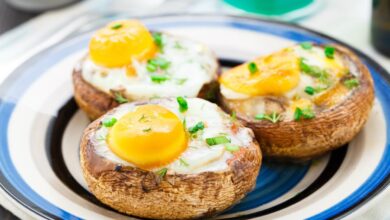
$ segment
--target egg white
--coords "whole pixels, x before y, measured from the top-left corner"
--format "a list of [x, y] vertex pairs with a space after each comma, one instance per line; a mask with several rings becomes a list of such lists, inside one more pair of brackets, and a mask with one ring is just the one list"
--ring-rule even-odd
[[163, 45], [163, 50], [157, 53], [155, 57], [163, 58], [171, 63], [166, 72], [170, 79], [160, 83], [152, 82], [151, 77], [152, 73], [146, 69], [147, 61], [141, 62], [134, 59], [131, 64], [135, 68], [136, 76], [127, 76], [125, 67], [117, 68], [108, 68], [96, 65], [88, 56], [81, 65], [82, 77], [95, 87], [107, 93], [111, 91], [123, 91], [123, 95], [130, 100], [136, 100], [160, 97], [173, 97], [180, 95], [190, 97], [196, 97], [204, 84], [211, 82], [214, 78], [218, 65], [212, 51], [202, 44], [189, 40], [166, 34], [162, 34]]
[[[247, 147], [252, 143], [253, 139], [252, 131], [248, 128], [243, 127], [234, 133], [231, 128], [232, 122], [229, 116], [225, 113], [216, 105], [202, 99], [196, 98], [187, 99], [188, 105], [188, 110], [184, 113], [180, 113], [178, 104], [175, 99], [157, 100], [151, 100], [164, 107], [176, 114], [180, 120], [186, 120], [186, 130], [201, 121], [207, 126], [198, 134], [197, 138], [188, 138], [188, 147], [175, 161], [163, 167], [168, 168], [169, 173], [191, 174], [209, 171], [220, 171], [228, 169], [227, 160], [233, 156], [232, 152], [226, 150], [224, 144], [208, 146], [204, 139], [208, 138], [223, 135], [230, 139], [232, 145], [236, 145], [242, 147]], [[134, 165], [120, 158], [111, 151], [105, 139], [110, 129], [102, 126], [91, 134], [91, 139], [94, 143], [96, 153], [101, 156], [115, 163], [130, 166]], [[138, 107], [133, 104], [129, 103], [120, 106], [113, 112], [107, 115], [102, 119], [114, 117], [118, 119]], [[183, 166], [183, 159], [187, 164]], [[152, 170], [159, 170], [159, 167]]]

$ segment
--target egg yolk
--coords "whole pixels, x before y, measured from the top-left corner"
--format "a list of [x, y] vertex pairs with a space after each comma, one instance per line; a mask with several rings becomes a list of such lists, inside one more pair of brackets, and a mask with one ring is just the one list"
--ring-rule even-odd
[[246, 63], [231, 69], [223, 73], [219, 80], [222, 85], [236, 92], [252, 96], [271, 95], [280, 95], [291, 90], [298, 85], [300, 78], [299, 58], [290, 50], [286, 49], [268, 56], [259, 58], [252, 62], [256, 64], [257, 70], [256, 72], [251, 72], [249, 66], [248, 68], [249, 63]]
[[163, 166], [172, 162], [187, 148], [187, 138], [183, 124], [179, 118], [173, 113], [164, 107], [157, 105], [145, 105], [137, 107], [134, 111], [128, 113], [119, 119], [110, 130], [108, 136], [108, 143], [109, 147], [116, 155], [140, 168], [149, 169]]
[[90, 40], [89, 47], [89, 55], [93, 62], [99, 65], [107, 67], [120, 67], [131, 64], [132, 59], [145, 60], [153, 57], [157, 49], [152, 36], [146, 27], [140, 22], [136, 20], [119, 20], [108, 24], [107, 26], [97, 31]]

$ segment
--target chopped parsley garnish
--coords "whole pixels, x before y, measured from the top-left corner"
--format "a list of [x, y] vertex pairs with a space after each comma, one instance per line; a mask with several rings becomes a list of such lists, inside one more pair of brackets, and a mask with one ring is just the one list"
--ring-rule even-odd
[[188, 162], [187, 162], [183, 159], [181, 158], [179, 159], [180, 165], [188, 167], [189, 166]]
[[273, 122], [271, 123], [275, 123], [279, 121], [281, 116], [281, 115], [275, 112], [270, 113], [272, 114], [263, 114], [265, 113], [257, 114], [255, 117], [255, 119], [260, 120], [267, 120]]
[[171, 63], [165, 59], [163, 58], [152, 58], [154, 59], [149, 59], [147, 62], [146, 69], [150, 72], [155, 72], [159, 68], [163, 70], [165, 70], [169, 67]]
[[102, 121], [103, 126], [108, 127], [112, 127], [117, 121], [117, 119], [113, 117], [111, 118], [107, 118]]
[[164, 44], [163, 45], [162, 34], [157, 32], [156, 32], [152, 34], [154, 41], [154, 42], [160, 50], [163, 50]]
[[124, 97], [123, 97], [121, 93], [117, 92], [113, 95], [115, 95], [114, 99], [119, 103], [122, 104], [122, 103], [126, 103], [129, 101]]
[[158, 74], [154, 75], [151, 75], [151, 78], [152, 82], [159, 83], [161, 83], [165, 81], [169, 80], [169, 76], [165, 75]]
[[328, 58], [333, 59], [334, 57], [335, 48], [331, 46], [326, 46], [324, 50], [325, 56]]
[[124, 25], [120, 24], [116, 24], [112, 26], [111, 25], [111, 29], [115, 30], [120, 28]]
[[163, 168], [161, 169], [157, 171], [156, 170], [156, 174], [160, 176], [162, 178], [165, 176], [168, 170], [167, 168]]
[[204, 129], [204, 127], [205, 127], [203, 122], [198, 122], [197, 124], [192, 127], [191, 126], [188, 130], [190, 134], [193, 134], [199, 131]]
[[316, 92], [314, 88], [310, 86], [307, 86], [304, 91], [308, 94], [310, 95], [314, 95], [315, 91]]
[[258, 70], [258, 68], [256, 64], [257, 63], [251, 62], [248, 64], [248, 68], [251, 74], [253, 74], [257, 72]]
[[294, 116], [294, 120], [297, 121], [303, 118], [304, 119], [310, 119], [315, 118], [315, 114], [313, 110], [310, 108], [308, 108], [302, 109], [298, 107], [295, 109]]
[[226, 150], [230, 152], [234, 152], [239, 150], [241, 148], [239, 146], [230, 144], [226, 144], [225, 147]]
[[143, 132], [149, 132], [153, 129], [149, 128], [145, 128], [147, 129], [143, 129]]
[[313, 46], [314, 45], [310, 42], [302, 42], [300, 45], [303, 49], [308, 50], [312, 48]]
[[206, 143], [210, 146], [221, 144], [230, 143], [230, 140], [225, 136], [215, 136], [217, 137], [206, 138]]
[[180, 112], [184, 112], [188, 110], [188, 104], [184, 97], [179, 96], [178, 98], [177, 96], [177, 101], [179, 105], [179, 108]]
[[344, 81], [343, 83], [348, 89], [352, 89], [358, 86], [359, 86], [359, 82], [358, 79], [354, 78], [353, 79], [349, 79]]

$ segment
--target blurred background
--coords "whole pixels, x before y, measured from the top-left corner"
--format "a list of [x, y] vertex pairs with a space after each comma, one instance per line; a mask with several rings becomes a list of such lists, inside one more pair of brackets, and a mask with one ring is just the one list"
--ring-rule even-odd
[[[243, 15], [283, 21], [297, 24], [326, 34], [345, 42], [366, 53], [390, 71], [390, 0], [82, 0], [0, 0], [0, 73], [9, 72], [22, 61], [36, 52], [78, 32], [85, 30], [93, 26], [103, 18], [114, 19], [118, 16], [127, 17], [153, 15], [171, 13], [206, 13]], [[16, 219], [16, 217], [5, 209], [0, 206], [0, 219]], [[0, 200], [0, 204], [12, 209], [12, 203]], [[7, 74], [0, 74], [0, 79]]]

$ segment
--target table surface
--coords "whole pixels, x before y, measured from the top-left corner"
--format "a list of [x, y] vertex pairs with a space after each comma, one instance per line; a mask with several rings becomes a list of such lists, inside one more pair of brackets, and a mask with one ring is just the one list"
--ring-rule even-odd
[[[38, 15], [38, 13], [30, 13], [17, 10], [12, 8], [4, 2], [6, 1], [4, 0], [0, 0], [0, 35], [9, 30], [30, 19]], [[0, 206], [0, 219], [5, 220], [18, 219], [17, 217], [7, 210]]]

